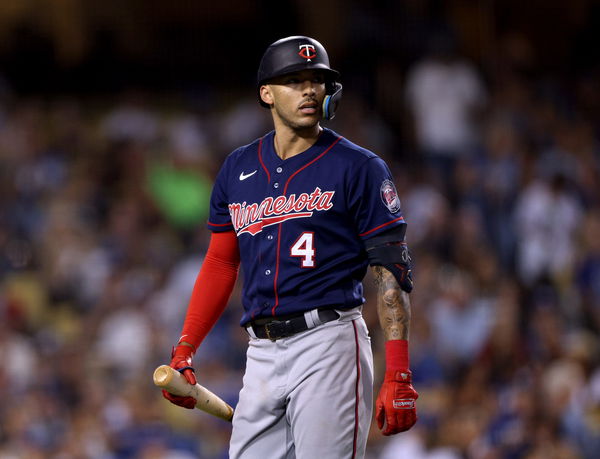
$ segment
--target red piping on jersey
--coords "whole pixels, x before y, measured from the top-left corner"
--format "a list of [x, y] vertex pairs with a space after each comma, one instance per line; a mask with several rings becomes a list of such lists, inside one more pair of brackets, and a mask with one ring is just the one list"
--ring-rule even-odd
[[211, 223], [209, 220], [207, 223], [212, 226], [232, 226], [232, 223], [219, 224]]
[[264, 163], [262, 159], [262, 145], [264, 137], [260, 139], [258, 147], [258, 158], [261, 165], [265, 171], [267, 175], [268, 181], [270, 184], [270, 174]]
[[[279, 304], [278, 298], [277, 283], [279, 270], [280, 260], [280, 251], [281, 231], [282, 225], [279, 223], [276, 259], [276, 267], [274, 279], [274, 289], [275, 303], [271, 311], [273, 316], [275, 316], [275, 311]], [[326, 154], [343, 138], [340, 135], [328, 148], [315, 158], [306, 164], [291, 175], [286, 182], [283, 191], [282, 196], [286, 194], [288, 186], [292, 178], [300, 172], [323, 157]], [[261, 145], [259, 142], [259, 160], [260, 158]]]
[[395, 219], [383, 224], [376, 227], [363, 233], [359, 234], [359, 236], [364, 236], [373, 232], [381, 228], [398, 221], [404, 221], [404, 218], [402, 217], [398, 217], [400, 218]]
[[275, 316], [275, 311], [279, 303], [278, 293], [277, 288], [277, 283], [279, 267], [279, 261], [281, 234], [282, 224], [279, 224], [277, 240], [276, 265], [276, 270], [274, 278], [274, 291], [275, 301], [274, 305], [272, 309], [272, 315]]
[[323, 157], [324, 155], [330, 151], [332, 147], [336, 145], [342, 138], [340, 135], [325, 151], [299, 169], [290, 176], [287, 181], [283, 191], [283, 195], [285, 195], [287, 190], [287, 188], [292, 178], [301, 171], [307, 167]]
[[354, 329], [355, 340], [356, 350], [356, 375], [357, 373], [355, 388], [355, 421], [354, 425], [353, 446], [353, 452], [352, 457], [353, 459], [356, 457], [357, 449], [357, 442], [359, 423], [359, 403], [360, 399], [359, 388], [361, 372], [360, 369], [360, 348], [355, 320], [352, 321]]

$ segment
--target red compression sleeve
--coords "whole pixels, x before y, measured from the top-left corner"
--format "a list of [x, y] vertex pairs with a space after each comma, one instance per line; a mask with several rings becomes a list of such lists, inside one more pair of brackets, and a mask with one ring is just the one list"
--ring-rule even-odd
[[408, 340], [390, 340], [385, 343], [386, 367], [387, 370], [408, 370], [409, 368]]
[[239, 251], [236, 234], [232, 231], [212, 234], [207, 252], [196, 280], [188, 307], [180, 341], [191, 344], [195, 351], [217, 321], [227, 305], [230, 296], [236, 281], [240, 260]]

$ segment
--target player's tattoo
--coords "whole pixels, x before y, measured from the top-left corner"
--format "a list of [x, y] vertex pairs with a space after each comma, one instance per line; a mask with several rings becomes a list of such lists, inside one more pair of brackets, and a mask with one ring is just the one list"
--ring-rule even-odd
[[411, 315], [410, 302], [408, 294], [401, 289], [392, 273], [380, 265], [372, 267], [376, 283], [378, 287], [377, 302], [377, 307], [379, 320], [385, 336], [386, 340], [407, 340], [409, 336], [409, 331]]

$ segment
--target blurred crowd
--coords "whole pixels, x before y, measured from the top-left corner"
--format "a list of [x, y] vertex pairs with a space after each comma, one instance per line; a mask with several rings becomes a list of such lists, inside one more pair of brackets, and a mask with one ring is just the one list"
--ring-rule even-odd
[[[584, 75], [567, 81], [542, 80], [523, 71], [515, 60], [500, 62], [493, 74], [487, 74], [442, 41], [432, 42], [431, 53], [413, 62], [399, 81], [391, 66], [378, 87], [396, 101], [397, 120], [388, 119], [348, 84], [338, 117], [326, 126], [381, 155], [392, 169], [408, 225], [408, 241], [415, 263], [415, 288], [412, 294], [411, 365], [417, 390], [419, 421], [411, 431], [387, 439], [373, 428], [366, 456], [371, 459], [502, 459], [593, 459], [600, 450], [600, 89], [595, 78]], [[169, 404], [152, 384], [153, 368], [169, 361], [209, 236], [205, 224], [212, 182], [226, 154], [271, 129], [269, 113], [257, 105], [252, 89], [226, 97], [234, 103], [207, 108], [177, 94], [159, 95], [133, 90], [106, 97], [17, 97], [6, 84], [0, 92], [0, 383], [0, 458], [226, 458], [231, 425], [198, 411], [187, 411]], [[227, 309], [195, 357], [198, 381], [235, 406], [244, 368], [247, 335], [240, 327], [240, 281]], [[375, 308], [375, 291], [367, 275], [364, 313], [373, 337], [377, 391], [384, 369], [383, 342]]]

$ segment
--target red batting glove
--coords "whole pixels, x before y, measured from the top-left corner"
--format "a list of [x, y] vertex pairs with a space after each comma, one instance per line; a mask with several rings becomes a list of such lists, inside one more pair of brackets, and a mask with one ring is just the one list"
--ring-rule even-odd
[[[181, 345], [181, 344], [173, 348], [172, 355], [172, 359], [169, 366], [183, 374], [189, 384], [194, 385], [197, 383], [192, 365], [192, 361], [194, 350], [191, 346]], [[188, 396], [178, 396], [170, 393], [163, 389], [162, 391], [163, 397], [170, 401], [171, 403], [189, 409], [193, 409], [197, 402], [195, 398]]]
[[[376, 402], [376, 418], [379, 429], [382, 430], [382, 434], [387, 436], [409, 430], [417, 421], [416, 407], [415, 402], [418, 397], [418, 394], [413, 387], [411, 383], [411, 372], [408, 370], [389, 370], [384, 373], [386, 374]], [[384, 431], [384, 424], [387, 424]]]

